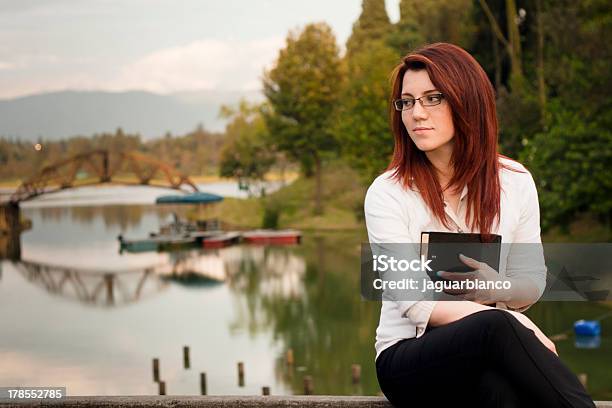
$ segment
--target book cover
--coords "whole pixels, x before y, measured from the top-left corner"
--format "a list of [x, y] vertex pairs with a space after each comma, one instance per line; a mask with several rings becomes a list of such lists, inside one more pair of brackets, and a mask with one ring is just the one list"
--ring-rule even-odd
[[422, 232], [421, 237], [420, 254], [427, 260], [431, 260], [429, 266], [432, 270], [427, 273], [433, 281], [445, 280], [436, 275], [436, 271], [463, 272], [469, 272], [473, 270], [462, 262], [459, 258], [459, 253], [476, 260], [487, 264], [497, 271], [499, 270], [502, 237], [500, 235], [492, 234], [487, 235], [476, 233], [434, 232]]

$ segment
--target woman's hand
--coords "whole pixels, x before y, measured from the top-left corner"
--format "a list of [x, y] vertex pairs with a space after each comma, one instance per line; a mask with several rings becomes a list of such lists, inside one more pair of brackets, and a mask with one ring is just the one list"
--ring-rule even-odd
[[[487, 264], [460, 254], [459, 259], [466, 265], [475, 270], [471, 272], [452, 272], [442, 271], [438, 272], [438, 276], [445, 279], [462, 281], [463, 280], [496, 281], [502, 281], [498, 272], [496, 271]], [[493, 289], [480, 289], [476, 288], [471, 290], [465, 289], [460, 290], [446, 289], [445, 292], [452, 295], [459, 295], [465, 300], [471, 301], [482, 304], [494, 304], [498, 301], [507, 301], [509, 297], [509, 291], [501, 289], [501, 291]]]
[[504, 310], [509, 313], [510, 313], [520, 321], [524, 326], [533, 331], [536, 336], [544, 345], [546, 347], [558, 356], [554, 342], [551, 341], [528, 317], [520, 313], [512, 311]]

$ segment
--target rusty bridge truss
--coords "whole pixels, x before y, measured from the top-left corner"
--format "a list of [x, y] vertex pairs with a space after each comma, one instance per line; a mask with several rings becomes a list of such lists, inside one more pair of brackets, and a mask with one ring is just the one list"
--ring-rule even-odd
[[10, 201], [15, 203], [31, 199], [42, 194], [49, 193], [70, 188], [106, 183], [110, 183], [126, 185], [147, 185], [182, 190], [186, 187], [196, 193], [199, 189], [188, 177], [169, 165], [160, 161], [137, 152], [114, 152], [106, 150], [97, 150], [80, 154], [44, 167], [37, 175], [23, 182], [11, 196]]

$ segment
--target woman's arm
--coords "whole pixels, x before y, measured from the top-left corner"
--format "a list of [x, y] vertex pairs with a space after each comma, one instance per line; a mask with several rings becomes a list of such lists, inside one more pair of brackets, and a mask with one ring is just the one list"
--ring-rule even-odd
[[526, 327], [534, 332], [536, 336], [548, 349], [558, 355], [554, 343], [526, 316], [520, 313], [502, 309], [498, 309], [484, 305], [469, 301], [437, 301], [433, 309], [429, 318], [429, 325], [434, 326], [442, 326], [460, 319], [474, 313], [485, 310], [501, 310], [511, 314], [521, 323]]
[[521, 312], [525, 311], [542, 296], [546, 287], [546, 277], [547, 271], [541, 239], [539, 201], [535, 181], [530, 173], [525, 169], [526, 173], [523, 178], [523, 184], [516, 194], [522, 197], [520, 216], [517, 227], [514, 232], [513, 243], [510, 247], [505, 271], [507, 279], [511, 282], [513, 296], [509, 299], [500, 299], [506, 307]]
[[[393, 183], [386, 181], [379, 176], [372, 184], [367, 191], [364, 203], [365, 220], [371, 249], [373, 255], [381, 255], [393, 256], [397, 259], [419, 259], [419, 243], [415, 243], [409, 229], [410, 219], [408, 209], [410, 205], [411, 197], [407, 197], [401, 189]], [[397, 310], [402, 318], [408, 319], [416, 328], [416, 338], [424, 334], [431, 311], [436, 303], [420, 290], [393, 290], [388, 288], [383, 291], [383, 302], [393, 301], [397, 306]], [[396, 272], [385, 272], [379, 272], [380, 278], [391, 281], [401, 278], [412, 278], [419, 282], [428, 277], [424, 271]]]

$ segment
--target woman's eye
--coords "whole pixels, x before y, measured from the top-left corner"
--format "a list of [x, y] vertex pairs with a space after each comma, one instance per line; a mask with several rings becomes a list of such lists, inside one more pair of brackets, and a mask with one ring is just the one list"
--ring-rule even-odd
[[403, 101], [402, 99], [403, 106], [408, 107], [412, 106], [412, 105], [414, 102], [414, 100], [410, 99], [404, 99]]
[[440, 101], [440, 95], [431, 95], [427, 97], [427, 100], [430, 102], [436, 102]]

